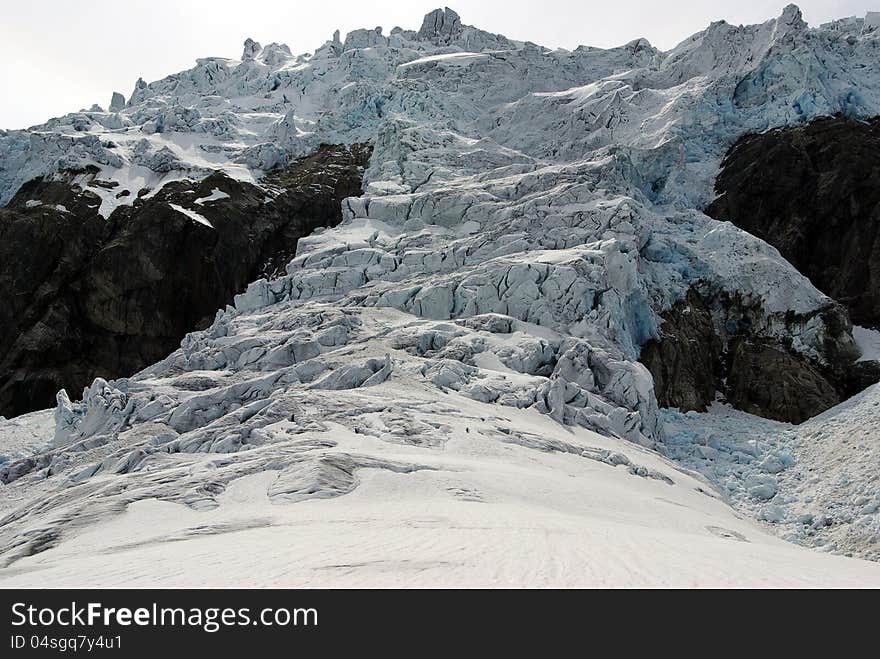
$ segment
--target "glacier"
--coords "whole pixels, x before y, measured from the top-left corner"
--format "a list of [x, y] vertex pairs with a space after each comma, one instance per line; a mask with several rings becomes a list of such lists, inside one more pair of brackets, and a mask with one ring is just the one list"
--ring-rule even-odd
[[[179, 179], [199, 180], [216, 171], [260, 185], [264, 173], [329, 143], [374, 145], [362, 196], [344, 201], [342, 225], [302, 238], [283, 276], [255, 281], [203, 331], [194, 332], [166, 359], [129, 378], [96, 381], [76, 400], [62, 390], [53, 418], [41, 417], [45, 443], [0, 469], [0, 584], [92, 584], [487, 585], [880, 584], [880, 566], [799, 549], [774, 537], [771, 525], [792, 522], [786, 538], [804, 544], [828, 544], [819, 510], [802, 503], [806, 490], [778, 482], [796, 473], [781, 444], [766, 441], [740, 471], [704, 435], [737, 426], [750, 442], [774, 433], [813, 437], [816, 423], [797, 431], [722, 412], [683, 415], [658, 408], [650, 372], [638, 361], [642, 344], [658, 335], [660, 316], [696, 286], [708, 297], [735, 296], [758, 309], [755, 336], [787, 340], [795, 351], [822, 364], [834, 350], [859, 354], [850, 327], [829, 327], [824, 312], [836, 305], [763, 241], [702, 213], [725, 151], [739, 136], [839, 113], [858, 118], [880, 115], [880, 32], [874, 19], [845, 19], [811, 29], [791, 4], [776, 18], [752, 27], [717, 22], [665, 53], [640, 38], [616, 49], [552, 50], [469, 27], [450, 9], [433, 11], [418, 30], [357, 30], [300, 56], [284, 45], [247, 41], [241, 59], [206, 58], [189, 70], [149, 84], [140, 79], [128, 100], [114, 93], [109, 110], [80, 111], [25, 130], [0, 132], [0, 203], [6, 203], [27, 180], [77, 173], [76, 184], [100, 195], [102, 215]], [[857, 529], [829, 548], [876, 560], [877, 493], [858, 489]], [[852, 404], [861, 419], [877, 396], [876, 387]], [[130, 195], [120, 197], [97, 183], [116, 180]]]

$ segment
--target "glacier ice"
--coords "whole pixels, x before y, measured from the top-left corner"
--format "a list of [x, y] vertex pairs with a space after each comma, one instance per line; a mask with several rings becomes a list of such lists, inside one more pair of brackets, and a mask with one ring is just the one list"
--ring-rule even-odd
[[797, 426], [752, 416], [717, 403], [704, 413], [663, 410], [667, 453], [686, 467], [704, 475], [732, 505], [758, 519], [772, 524], [783, 537], [800, 544], [875, 560], [880, 559], [880, 490], [877, 486], [878, 443], [876, 439], [880, 417], [876, 412], [880, 399], [880, 385], [874, 385], [847, 401]]
[[[730, 224], [714, 221], [699, 211], [712, 196], [712, 182], [726, 148], [740, 135], [839, 112], [858, 117], [880, 113], [880, 79], [876, 67], [879, 39], [871, 16], [809, 29], [792, 5], [778, 18], [750, 27], [717, 22], [665, 53], [640, 39], [614, 49], [552, 50], [469, 27], [450, 9], [429, 13], [419, 31], [368, 29], [337, 35], [311, 54], [293, 55], [287, 46], [246, 41], [241, 59], [206, 58], [193, 68], [149, 84], [139, 79], [128, 102], [115, 93], [108, 113], [94, 110], [67, 115], [30, 129], [0, 133], [0, 202], [6, 203], [26, 180], [96, 166], [77, 183], [93, 190], [95, 180], [126, 180], [137, 167], [146, 189], [180, 178], [202, 178], [215, 170], [256, 182], [265, 171], [328, 143], [373, 142], [374, 150], [364, 181], [365, 196], [343, 202], [344, 223], [303, 239], [281, 278], [255, 281], [203, 331], [194, 332], [165, 360], [128, 379], [94, 382], [77, 402], [59, 392], [53, 448], [39, 459], [5, 471], [4, 480], [29, 492], [37, 479], [52, 479], [55, 499], [29, 508], [53, 534], [28, 538], [32, 546], [52, 545], [65, 531], [149, 497], [210, 509], [230, 482], [263, 471], [278, 471], [268, 495], [279, 502], [339, 496], [355, 488], [358, 468], [413, 473], [426, 465], [337, 450], [333, 441], [314, 438], [335, 429], [423, 447], [442, 447], [463, 400], [541, 412], [556, 423], [581, 427], [665, 453], [667, 437], [649, 373], [638, 361], [641, 345], [657, 334], [659, 316], [696, 285], [713, 295], [739, 296], [760, 309], [756, 335], [790, 341], [792, 348], [821, 362], [829, 330], [815, 311], [834, 304], [769, 246]], [[751, 498], [766, 503], [777, 494], [778, 457], [765, 458], [743, 486]], [[20, 511], [0, 521], [0, 551], [9, 561], [33, 551], [19, 541], [29, 523]], [[217, 455], [210, 479], [190, 465], [188, 455]], [[646, 471], [609, 452], [600, 460]], [[392, 384], [412, 393], [405, 400], [387, 397]], [[126, 481], [101, 486], [107, 474], [126, 475]], [[73, 483], [91, 498], [86, 503], [67, 490]], [[767, 508], [764, 517], [771, 522], [784, 513]], [[196, 204], [222, 198], [219, 190]]]

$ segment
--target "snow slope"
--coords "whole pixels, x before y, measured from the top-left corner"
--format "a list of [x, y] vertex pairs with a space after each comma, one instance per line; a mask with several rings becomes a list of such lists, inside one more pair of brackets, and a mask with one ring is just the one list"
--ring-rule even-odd
[[[439, 396], [416, 377], [401, 376], [386, 384], [334, 402], [340, 416], [318, 415], [322, 427], [306, 430], [287, 420], [265, 427], [266, 443], [247, 452], [220, 456], [210, 453], [164, 455], [136, 474], [95, 476], [86, 485], [99, 500], [124, 481], [131, 492], [126, 508], [70, 535], [60, 545], [0, 570], [2, 587], [65, 586], [260, 586], [273, 587], [682, 586], [880, 586], [880, 565], [811, 552], [779, 540], [729, 508], [701, 481], [680, 471], [657, 454], [625, 441], [563, 426], [535, 412], [477, 402], [454, 393]], [[218, 493], [213, 507], [141, 497], [168, 478]]]
[[[819, 312], [833, 304], [766, 244], [697, 210], [708, 199], [721, 156], [738, 135], [836, 112], [865, 116], [880, 113], [879, 34], [859, 18], [810, 30], [792, 5], [777, 19], [744, 28], [718, 22], [664, 54], [640, 39], [612, 50], [552, 51], [464, 26], [452, 11], [431, 13], [420, 31], [359, 30], [296, 58], [284, 46], [247, 43], [242, 60], [202, 59], [194, 69], [136, 89], [125, 107], [70, 115], [33, 129], [0, 134], [0, 198], [7, 200], [28, 177], [96, 164], [100, 172], [80, 174], [81, 186], [109, 178], [135, 189], [220, 169], [256, 181], [262, 171], [328, 142], [373, 141], [364, 197], [345, 200], [343, 225], [302, 240], [283, 278], [255, 282], [204, 331], [191, 334], [169, 358], [131, 378], [93, 384], [78, 402], [60, 392], [51, 449], [5, 468], [0, 496], [16, 505], [0, 522], [0, 580], [6, 584], [521, 585], [878, 585], [878, 565], [813, 553], [781, 542], [716, 499], [709, 484], [684, 474], [659, 455], [670, 448], [649, 372], [637, 361], [641, 344], [656, 335], [659, 316], [696, 285], [758, 304], [756, 335], [790, 340], [794, 349], [822, 361], [829, 333]], [[105, 214], [120, 199], [101, 198]]]

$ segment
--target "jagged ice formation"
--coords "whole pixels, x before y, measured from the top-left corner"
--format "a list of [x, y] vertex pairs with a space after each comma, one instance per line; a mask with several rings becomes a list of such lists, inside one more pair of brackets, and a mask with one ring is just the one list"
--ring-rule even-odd
[[[486, 426], [492, 414], [543, 414], [550, 420], [664, 452], [666, 438], [651, 376], [639, 360], [642, 345], [659, 334], [660, 317], [697, 286], [709, 299], [727, 296], [745, 300], [754, 315], [753, 336], [785, 344], [819, 365], [834, 355], [859, 356], [848, 325], [825, 322], [836, 306], [767, 244], [732, 225], [703, 215], [722, 156], [738, 136], [834, 113], [864, 118], [880, 113], [879, 34], [871, 21], [849, 19], [810, 29], [791, 5], [777, 19], [745, 28], [717, 22], [665, 53], [640, 39], [615, 49], [550, 50], [465, 26], [451, 9], [430, 13], [419, 31], [358, 30], [327, 42], [311, 55], [294, 56], [285, 45], [247, 43], [241, 60], [203, 59], [193, 69], [150, 84], [140, 81], [124, 108], [115, 96], [111, 112], [79, 112], [31, 129], [0, 134], [0, 200], [7, 201], [26, 180], [96, 163], [102, 178], [154, 189], [174, 179], [203, 177], [215, 170], [259, 184], [262, 174], [326, 143], [373, 143], [362, 196], [344, 201], [342, 224], [302, 240], [283, 277], [255, 282], [204, 331], [189, 334], [178, 351], [130, 379], [94, 382], [79, 402], [60, 392], [52, 447], [5, 466], [0, 477], [23, 503], [0, 521], [0, 555], [8, 565], [57, 545], [75, 531], [141, 500], [154, 498], [210, 509], [235, 479], [273, 471], [266, 493], [275, 502], [332, 498], [355, 490], [360, 469], [412, 474], [441, 469], [436, 457], [474, 408], [484, 413], [474, 424], [481, 436], [529, 450], [563, 452], [625, 468], [659, 487], [678, 487], [682, 477], [672, 468], [645, 467], [630, 456], [518, 433], [508, 423]], [[101, 212], [109, 215], [121, 201], [102, 194]], [[403, 456], [394, 447], [402, 445], [425, 450]], [[361, 450], [350, 439], [369, 436]]]

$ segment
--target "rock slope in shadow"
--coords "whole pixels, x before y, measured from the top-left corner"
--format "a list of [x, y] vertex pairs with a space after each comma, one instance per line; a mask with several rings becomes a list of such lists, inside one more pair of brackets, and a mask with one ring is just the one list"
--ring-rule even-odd
[[717, 219], [730, 221], [774, 246], [821, 290], [847, 307], [855, 324], [876, 327], [880, 326], [880, 118], [863, 121], [838, 116], [818, 119], [807, 124], [743, 136], [728, 152], [716, 182], [717, 199], [707, 208], [707, 214]]
[[[111, 378], [129, 375], [173, 352], [187, 332], [209, 325], [215, 314], [256, 278], [279, 273], [294, 254], [298, 240], [319, 227], [335, 226], [342, 220], [341, 200], [361, 194], [361, 178], [369, 157], [370, 147], [324, 145], [312, 154], [266, 176], [259, 185], [238, 181], [218, 171], [196, 184], [189, 181], [170, 182], [154, 195], [145, 194], [130, 206], [122, 205], [106, 220], [97, 213], [99, 199], [76, 182], [97, 175], [89, 170], [36, 179], [23, 186], [6, 208], [0, 209], [0, 296], [5, 302], [0, 309], [0, 415], [11, 416], [52, 406], [58, 390], [79, 391], [97, 377]], [[139, 194], [139, 190], [119, 190], [118, 194]]]

